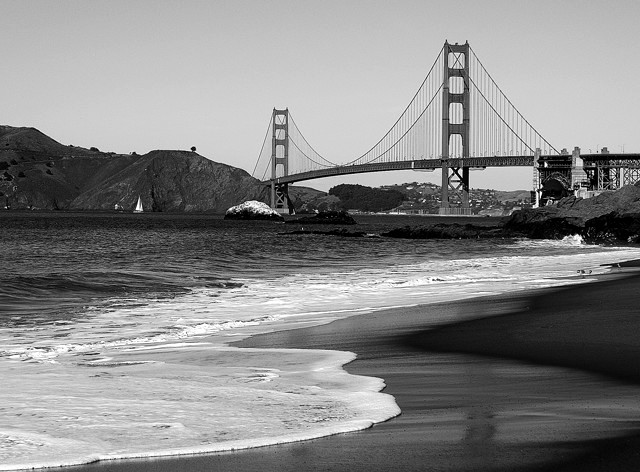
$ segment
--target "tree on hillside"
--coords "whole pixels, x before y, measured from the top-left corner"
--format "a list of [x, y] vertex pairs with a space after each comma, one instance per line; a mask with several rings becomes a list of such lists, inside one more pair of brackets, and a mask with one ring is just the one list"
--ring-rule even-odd
[[333, 195], [339, 198], [341, 207], [345, 209], [352, 209], [371, 212], [387, 211], [400, 205], [405, 198], [403, 194], [395, 190], [388, 190], [376, 189], [360, 185], [341, 184], [329, 190], [329, 195]]
[[194, 146], [192, 146], [191, 149], [192, 152], [196, 152], [196, 147]]

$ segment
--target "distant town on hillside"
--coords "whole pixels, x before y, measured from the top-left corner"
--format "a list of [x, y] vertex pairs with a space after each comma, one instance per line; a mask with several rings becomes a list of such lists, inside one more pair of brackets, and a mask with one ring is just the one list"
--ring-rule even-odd
[[[333, 209], [345, 209], [352, 213], [393, 213], [416, 214], [438, 214], [441, 200], [441, 186], [430, 183], [412, 182], [408, 183], [389, 185], [374, 188], [357, 185], [342, 184], [330, 189], [328, 194], [306, 187], [290, 187], [290, 193], [296, 212], [305, 213]], [[501, 191], [490, 189], [470, 189], [470, 206], [474, 215], [498, 216], [509, 215], [515, 210], [531, 207], [531, 192], [527, 190]]]

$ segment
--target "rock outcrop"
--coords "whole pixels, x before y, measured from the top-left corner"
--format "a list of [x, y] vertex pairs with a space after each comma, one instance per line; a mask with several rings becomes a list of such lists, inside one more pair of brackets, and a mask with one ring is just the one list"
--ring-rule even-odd
[[330, 211], [322, 211], [315, 215], [287, 221], [287, 223], [312, 224], [349, 225], [355, 225], [356, 223], [355, 219], [346, 211], [343, 210], [337, 211], [328, 210]]
[[638, 238], [640, 226], [640, 187], [636, 185], [628, 185], [614, 192], [606, 192], [589, 199], [582, 199], [571, 196], [560, 200], [556, 205], [535, 209], [521, 210], [513, 213], [510, 218], [505, 221], [504, 228], [506, 232], [518, 234], [531, 238], [558, 239], [568, 235], [577, 234], [581, 235], [586, 242], [597, 243], [632, 242]]
[[586, 222], [584, 230], [582, 233], [584, 240], [591, 243], [610, 244], [615, 244], [621, 242], [640, 244], [640, 212], [633, 212], [619, 213], [613, 212], [590, 220]]
[[381, 236], [390, 237], [412, 239], [477, 239], [506, 237], [503, 227], [497, 227], [479, 226], [471, 224], [466, 224], [452, 223], [450, 224], [442, 223], [440, 224], [412, 227], [408, 226], [392, 229]]
[[316, 235], [331, 236], [362, 238], [368, 237], [369, 238], [375, 238], [380, 236], [373, 234], [368, 233], [361, 231], [350, 231], [345, 228], [336, 228], [338, 229], [326, 230], [309, 230], [303, 229], [291, 231], [290, 232], [280, 233], [284, 235]]
[[263, 220], [282, 221], [285, 219], [278, 212], [272, 209], [265, 203], [257, 201], [247, 201], [232, 207], [227, 210], [223, 219], [238, 220]]
[[417, 239], [466, 239], [489, 238], [515, 238], [522, 237], [534, 239], [561, 239], [567, 236], [580, 235], [585, 242], [604, 244], [640, 243], [640, 186], [626, 186], [617, 191], [604, 193], [589, 199], [581, 199], [571, 196], [560, 200], [557, 205], [517, 211], [503, 221], [501, 226], [490, 227], [478, 225], [440, 224], [426, 226], [398, 228], [383, 234], [382, 236]]

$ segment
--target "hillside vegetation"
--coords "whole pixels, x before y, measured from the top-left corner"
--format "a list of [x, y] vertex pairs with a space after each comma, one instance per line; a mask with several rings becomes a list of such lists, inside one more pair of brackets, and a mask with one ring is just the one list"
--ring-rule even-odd
[[387, 211], [397, 207], [403, 202], [404, 196], [401, 192], [394, 190], [377, 189], [360, 185], [353, 185], [344, 184], [333, 187], [329, 190], [329, 194], [340, 198], [340, 207], [347, 210], [352, 209], [367, 212], [378, 212]]

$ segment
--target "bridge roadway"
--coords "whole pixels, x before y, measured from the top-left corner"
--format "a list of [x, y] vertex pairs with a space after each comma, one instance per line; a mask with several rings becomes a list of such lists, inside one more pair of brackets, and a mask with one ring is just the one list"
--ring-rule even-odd
[[596, 162], [601, 163], [606, 166], [613, 166], [617, 167], [622, 166], [628, 168], [638, 168], [640, 165], [640, 153], [599, 153], [595, 154], [581, 154], [580, 156], [583, 160], [585, 164], [596, 163]]
[[429, 170], [442, 169], [443, 165], [450, 167], [469, 167], [474, 168], [520, 166], [533, 166], [534, 156], [504, 156], [434, 159], [411, 160], [394, 162], [361, 164], [357, 165], [346, 165], [294, 174], [264, 181], [265, 185], [273, 181], [277, 184], [284, 184], [333, 176], [373, 172], [404, 170]]
[[[404, 170], [432, 170], [441, 169], [445, 166], [450, 168], [455, 167], [485, 168], [490, 167], [520, 167], [525, 166], [534, 167], [534, 155], [525, 156], [497, 156], [439, 159], [426, 159], [381, 163], [371, 163], [355, 165], [346, 165], [294, 174], [264, 181], [265, 185], [273, 182], [277, 185], [334, 176], [373, 172]], [[604, 167], [613, 167], [640, 168], [640, 153], [598, 153], [596, 154], [581, 154], [585, 167], [594, 165], [598, 163]], [[559, 155], [540, 155], [542, 159], [555, 157]], [[572, 155], [566, 155], [569, 159]]]

